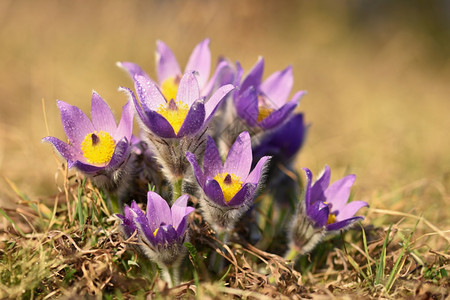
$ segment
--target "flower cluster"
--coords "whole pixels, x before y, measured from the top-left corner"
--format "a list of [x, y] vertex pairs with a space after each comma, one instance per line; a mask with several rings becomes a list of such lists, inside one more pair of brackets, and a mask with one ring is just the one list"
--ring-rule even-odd
[[[239, 62], [233, 65], [227, 59], [220, 59], [211, 77], [211, 56], [208, 38], [194, 48], [183, 73], [173, 52], [165, 43], [158, 41], [156, 55], [157, 80], [153, 80], [139, 65], [131, 62], [118, 62], [118, 66], [127, 71], [134, 84], [134, 91], [126, 87], [118, 88], [129, 97], [118, 126], [110, 108], [95, 91], [92, 98], [91, 120], [78, 108], [61, 101], [57, 102], [64, 130], [68, 139], [67, 143], [53, 137], [45, 137], [43, 141], [51, 143], [67, 162], [69, 168], [76, 168], [90, 178], [113, 199], [118, 199], [122, 214], [115, 214], [121, 221], [124, 236], [128, 239], [137, 238], [137, 249], [165, 270], [173, 284], [177, 283], [172, 269], [178, 266], [186, 252], [183, 245], [189, 238], [188, 216], [196, 209], [187, 202], [197, 203], [201, 222], [206, 222], [221, 236], [232, 233], [245, 213], [252, 207], [257, 196], [264, 193], [269, 194], [278, 202], [283, 201], [282, 192], [289, 186], [297, 183], [280, 171], [293, 168], [293, 161], [303, 144], [308, 126], [304, 121], [304, 115], [295, 111], [305, 91], [298, 91], [290, 97], [294, 82], [292, 66], [272, 74], [263, 81], [264, 59], [260, 58], [246, 75]], [[330, 171], [327, 166], [321, 177], [312, 185], [312, 173], [306, 168], [307, 183], [290, 228], [291, 247], [299, 253], [307, 253], [327, 234], [347, 227], [364, 218], [353, 215], [367, 203], [361, 201], [347, 202], [354, 176], [350, 175], [329, 186]], [[140, 130], [138, 137], [132, 134], [135, 116]], [[142, 211], [138, 203], [146, 199], [147, 214]], [[150, 185], [155, 191], [147, 192]]]

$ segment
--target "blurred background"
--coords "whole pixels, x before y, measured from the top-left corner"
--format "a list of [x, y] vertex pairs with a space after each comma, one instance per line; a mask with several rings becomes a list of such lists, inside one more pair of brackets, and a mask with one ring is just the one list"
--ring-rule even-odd
[[[311, 125], [306, 143], [296, 162], [298, 167], [309, 167], [316, 175], [327, 163], [332, 168], [332, 181], [350, 173], [357, 174], [355, 198], [367, 201], [374, 207], [396, 209], [415, 214], [426, 214], [448, 226], [449, 212], [445, 205], [449, 203], [450, 169], [450, 3], [445, 1], [338, 1], [225, 1], [196, 0], [192, 1], [25, 1], [1, 0], [0, 5], [0, 175], [0, 205], [7, 205], [17, 198], [4, 180], [8, 178], [31, 197], [46, 197], [57, 193], [56, 175], [59, 164], [50, 145], [40, 143], [41, 138], [50, 135], [65, 139], [56, 104], [57, 99], [76, 105], [89, 113], [92, 89], [96, 91], [111, 105], [118, 119], [127, 98], [116, 90], [120, 86], [133, 87], [131, 79], [114, 64], [118, 61], [131, 61], [140, 64], [151, 76], [155, 76], [154, 52], [156, 39], [164, 40], [173, 50], [183, 68], [194, 46], [206, 37], [210, 37], [213, 59], [226, 55], [231, 61], [239, 60], [247, 71], [261, 55], [266, 59], [265, 76], [288, 65], [293, 65], [295, 80], [294, 90], [308, 91], [299, 107]], [[47, 132], [43, 110], [43, 101], [48, 122]]]

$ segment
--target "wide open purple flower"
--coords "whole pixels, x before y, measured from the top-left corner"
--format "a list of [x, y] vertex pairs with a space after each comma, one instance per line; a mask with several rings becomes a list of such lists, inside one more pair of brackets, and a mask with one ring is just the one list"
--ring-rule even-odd
[[102, 171], [113, 171], [122, 166], [128, 158], [130, 154], [133, 121], [132, 104], [128, 102], [123, 108], [123, 113], [118, 126], [109, 107], [103, 99], [94, 91], [92, 97], [91, 112], [92, 122], [78, 107], [70, 105], [62, 101], [56, 101], [61, 114], [61, 120], [68, 140], [68, 144], [54, 137], [45, 137], [41, 141], [50, 142], [61, 155], [67, 160], [69, 168], [74, 167], [89, 175], [95, 175]]
[[187, 202], [190, 196], [184, 195], [178, 198], [170, 209], [166, 201], [158, 194], [152, 191], [148, 192], [147, 213], [145, 214], [138, 206], [134, 200], [129, 208], [127, 204], [124, 209], [124, 215], [117, 215], [122, 221], [122, 225], [126, 236], [129, 237], [137, 230], [137, 235], [141, 244], [139, 245], [143, 252], [156, 262], [168, 267], [182, 259], [184, 253], [183, 244], [188, 239], [187, 232], [187, 217], [194, 211], [194, 207], [188, 207]]
[[[176, 97], [182, 75], [177, 59], [169, 47], [163, 41], [157, 41], [157, 49], [156, 53], [157, 69], [158, 85], [164, 96], [168, 102]], [[221, 72], [228, 64], [226, 61], [220, 61], [213, 75], [209, 80], [211, 65], [211, 55], [209, 47], [210, 39], [205, 39], [196, 46], [192, 52], [184, 71], [184, 73], [194, 71], [198, 73], [198, 80], [201, 96], [205, 97], [209, 95], [214, 87], [217, 79]], [[138, 75], [151, 79], [138, 65], [130, 62], [119, 62], [118, 65], [127, 71], [133, 79]]]
[[[301, 97], [306, 93], [303, 90], [295, 93], [291, 100], [287, 101], [293, 85], [292, 67], [290, 66], [280, 71], [275, 72], [262, 82], [262, 77], [264, 69], [264, 59], [259, 57], [259, 60], [244, 79], [238, 90], [234, 96], [234, 102], [237, 113], [249, 126], [254, 127], [256, 126], [266, 130], [276, 127], [285, 121], [297, 106]], [[242, 68], [237, 64], [238, 74]]]
[[246, 210], [256, 194], [257, 187], [260, 182], [262, 173], [270, 157], [266, 156], [262, 157], [258, 162], [252, 172], [250, 172], [252, 163], [252, 153], [250, 136], [248, 132], [243, 132], [238, 137], [230, 149], [224, 164], [223, 164], [216, 145], [212, 138], [208, 136], [203, 162], [203, 172], [201, 169], [194, 154], [189, 152], [186, 153], [186, 157], [193, 167], [195, 176], [206, 197], [202, 197], [200, 202], [206, 214], [205, 218], [214, 228], [231, 229], [239, 216]]
[[231, 85], [222, 86], [214, 93], [208, 101], [201, 97], [198, 83], [194, 72], [188, 72], [181, 78], [178, 90], [175, 98], [167, 100], [153, 81], [144, 76], [136, 75], [134, 79], [139, 102], [131, 91], [126, 89], [130, 94], [133, 100], [138, 115], [143, 124], [155, 135], [162, 138], [181, 138], [185, 136], [190, 136], [195, 134], [207, 125], [214, 113], [218, 105], [225, 95], [235, 88]]

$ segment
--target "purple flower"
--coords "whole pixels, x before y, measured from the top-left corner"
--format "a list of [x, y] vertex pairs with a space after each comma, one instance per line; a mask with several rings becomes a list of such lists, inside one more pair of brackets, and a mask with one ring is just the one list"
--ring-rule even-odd
[[[201, 95], [205, 97], [209, 95], [213, 89], [216, 82], [221, 72], [228, 64], [226, 61], [220, 61], [213, 75], [209, 80], [211, 65], [211, 55], [209, 47], [210, 39], [205, 39], [195, 47], [186, 65], [184, 73], [192, 71], [198, 72], [198, 81]], [[182, 75], [177, 59], [169, 47], [163, 41], [157, 41], [157, 49], [156, 53], [158, 85], [164, 96], [168, 100], [175, 99]], [[133, 79], [138, 75], [151, 79], [138, 65], [130, 62], [121, 62], [117, 64], [127, 71]]]
[[128, 102], [123, 108], [123, 112], [119, 125], [116, 125], [114, 117], [109, 107], [103, 99], [94, 91], [92, 97], [91, 111], [92, 123], [89, 119], [79, 108], [68, 104], [62, 101], [56, 101], [61, 114], [61, 120], [68, 140], [68, 144], [54, 137], [45, 137], [41, 141], [50, 142], [61, 155], [67, 160], [69, 168], [74, 167], [89, 175], [96, 175], [100, 172], [107, 171], [113, 171], [121, 167], [128, 158], [130, 154], [133, 120], [132, 106]]
[[[253, 127], [257, 126], [265, 130], [271, 129], [283, 123], [297, 106], [301, 97], [306, 93], [302, 91], [295, 93], [291, 100], [287, 101], [293, 85], [292, 67], [290, 66], [281, 71], [275, 72], [262, 82], [262, 78], [264, 67], [264, 59], [260, 58], [256, 64], [245, 78], [234, 96], [234, 102], [237, 113], [249, 126]], [[239, 75], [241, 67], [238, 63], [237, 67]]]
[[[254, 198], [264, 168], [270, 157], [266, 156], [262, 157], [258, 162], [252, 172], [250, 172], [252, 163], [252, 153], [250, 136], [248, 132], [243, 132], [238, 137], [229, 152], [224, 164], [223, 164], [216, 145], [212, 138], [208, 136], [203, 162], [203, 172], [201, 169], [194, 154], [189, 152], [186, 153], [186, 157], [193, 167], [195, 176], [206, 197], [202, 197], [200, 202], [206, 214], [205, 219], [217, 228], [229, 229], [233, 226], [239, 216], [246, 210], [248, 205]], [[233, 214], [229, 217], [227, 213]]]
[[202, 129], [207, 125], [214, 113], [219, 103], [227, 93], [229, 93], [234, 87], [230, 85], [223, 86], [216, 91], [207, 102], [201, 97], [198, 83], [194, 72], [188, 72], [181, 78], [178, 90], [175, 98], [167, 100], [153, 81], [144, 76], [136, 75], [134, 79], [139, 102], [131, 91], [127, 89], [133, 100], [139, 118], [145, 126], [155, 135], [162, 138], [181, 138], [185, 136], [192, 136]]
[[166, 201], [158, 193], [148, 192], [147, 213], [145, 214], [138, 206], [134, 200], [130, 207], [126, 205], [124, 211], [124, 215], [117, 215], [122, 221], [122, 226], [126, 237], [130, 237], [137, 229], [137, 235], [140, 245], [141, 250], [152, 260], [167, 267], [171, 266], [182, 258], [184, 253], [183, 244], [188, 239], [187, 230], [187, 217], [194, 211], [194, 207], [188, 207], [187, 203], [189, 196], [185, 195], [178, 198], [170, 209]]
[[331, 232], [347, 228], [356, 222], [364, 219], [364, 217], [358, 216], [354, 216], [359, 209], [369, 205], [363, 201], [353, 201], [347, 204], [350, 194], [350, 190], [355, 180], [355, 175], [349, 175], [329, 185], [330, 181], [330, 169], [327, 165], [321, 176], [312, 185], [312, 174], [309, 169], [304, 168], [307, 177], [307, 181], [304, 194], [304, 199], [299, 205], [297, 214], [294, 219], [291, 228], [291, 241], [299, 253], [306, 253], [310, 251], [321, 241], [323, 237]]

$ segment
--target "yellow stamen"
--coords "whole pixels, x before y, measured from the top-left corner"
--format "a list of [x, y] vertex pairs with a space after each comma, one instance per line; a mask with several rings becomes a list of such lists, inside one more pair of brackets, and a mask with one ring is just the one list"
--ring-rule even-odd
[[170, 100], [167, 104], [162, 104], [158, 107], [156, 111], [166, 119], [171, 125], [176, 135], [178, 133], [188, 113], [189, 109], [188, 105], [182, 101], [178, 101]]
[[115, 142], [111, 135], [108, 132], [102, 131], [99, 132], [95, 131], [87, 135], [86, 136], [81, 144], [81, 149], [83, 153], [83, 156], [87, 159], [88, 163], [95, 164], [104, 164], [110, 161], [115, 149]]
[[159, 226], [158, 229], [157, 227], [153, 233], [153, 234], [155, 238], [159, 229]]
[[330, 213], [328, 217], [327, 224], [327, 225], [332, 224], [336, 222], [336, 218], [335, 214], [331, 213]]
[[176, 100], [176, 97], [179, 85], [179, 78], [177, 77], [170, 77], [168, 78], [162, 82], [161, 87], [161, 92], [168, 102], [172, 99]]
[[260, 122], [269, 116], [274, 110], [273, 108], [263, 107], [259, 107], [257, 122]]
[[241, 188], [243, 184], [239, 177], [233, 174], [225, 173], [221, 173], [217, 175], [214, 178], [219, 184], [222, 190], [224, 197], [225, 202], [229, 202], [236, 194]]

